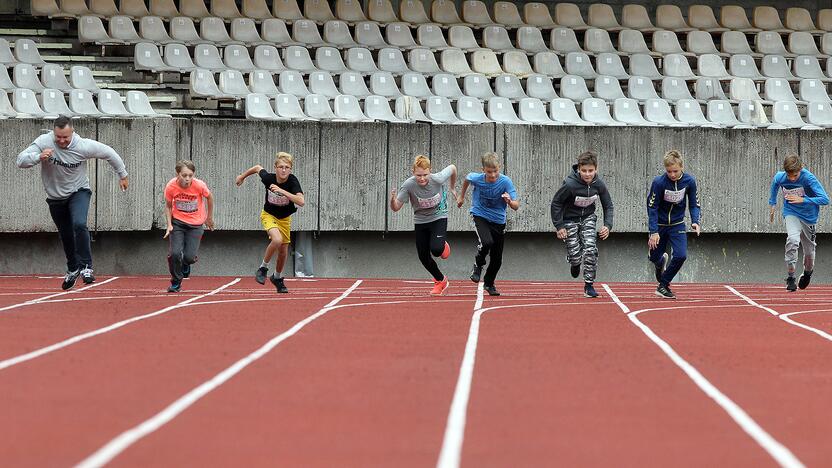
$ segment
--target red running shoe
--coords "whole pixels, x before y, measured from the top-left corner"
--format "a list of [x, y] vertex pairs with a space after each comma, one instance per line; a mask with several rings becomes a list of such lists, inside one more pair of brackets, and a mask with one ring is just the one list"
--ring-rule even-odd
[[435, 296], [442, 295], [449, 285], [449, 281], [446, 275], [442, 281], [438, 281], [434, 280], [434, 286], [431, 291], [430, 294]]

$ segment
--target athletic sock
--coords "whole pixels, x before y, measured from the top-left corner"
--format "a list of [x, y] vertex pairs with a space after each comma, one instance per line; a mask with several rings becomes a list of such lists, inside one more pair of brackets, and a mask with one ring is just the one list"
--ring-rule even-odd
[[264, 261], [263, 261], [260, 266], [260, 268], [268, 268], [268, 262]]
[[789, 273], [788, 271], [788, 276], [789, 278], [793, 278], [795, 277], [795, 273], [794, 271], [790, 271]]

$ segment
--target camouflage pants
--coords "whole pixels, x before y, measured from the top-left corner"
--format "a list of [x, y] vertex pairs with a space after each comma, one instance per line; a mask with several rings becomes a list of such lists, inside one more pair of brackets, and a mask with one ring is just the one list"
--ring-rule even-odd
[[583, 262], [583, 273], [585, 282], [594, 282], [596, 274], [598, 250], [597, 247], [597, 233], [596, 229], [597, 217], [595, 214], [589, 216], [580, 223], [567, 221], [563, 224], [567, 232], [567, 237], [565, 241], [567, 252], [567, 261], [572, 265], [581, 265]]

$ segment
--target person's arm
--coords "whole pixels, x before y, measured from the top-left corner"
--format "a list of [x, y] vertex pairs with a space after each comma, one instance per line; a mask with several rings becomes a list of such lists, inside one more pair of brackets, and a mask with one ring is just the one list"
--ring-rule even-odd
[[660, 197], [660, 187], [655, 178], [651, 185], [647, 200], [648, 222], [649, 237], [648, 241], [648, 245], [651, 250], [657, 247], [659, 242], [658, 225], [658, 211], [661, 198]]
[[502, 196], [506, 203], [510, 207], [515, 211], [519, 210], [520, 203], [518, 199], [516, 189], [513, 183], [510, 178], [507, 178], [508, 185], [507, 190]]
[[275, 184], [271, 184], [269, 188], [270, 192], [281, 194], [287, 198], [293, 203], [298, 206], [303, 206], [304, 202], [304, 198], [303, 193], [293, 194], [281, 188]]
[[48, 159], [51, 155], [53, 150], [49, 148], [42, 150], [35, 141], [29, 146], [18, 154], [16, 163], [19, 168], [30, 168]]
[[565, 182], [555, 194], [550, 205], [550, 214], [552, 222], [556, 230], [556, 234], [559, 239], [565, 239], [567, 235], [563, 220], [564, 204], [570, 193]]
[[828, 205], [830, 200], [823, 186], [814, 175], [809, 179], [809, 187], [815, 195], [814, 197], [803, 196], [804, 202], [817, 205], [822, 206]]
[[599, 195], [604, 215], [604, 225], [598, 233], [602, 240], [606, 239], [613, 227], [614, 207], [612, 200], [606, 185], [602, 183], [601, 188], [599, 191]]
[[259, 173], [264, 168], [259, 165], [255, 165], [236, 177], [235, 182], [236, 186], [241, 186], [245, 180], [247, 178], [252, 175]]
[[701, 208], [699, 203], [697, 186], [694, 178], [692, 179], [687, 191], [689, 213], [691, 217], [691, 226], [698, 236], [701, 231], [700, 219], [701, 215]]
[[770, 190], [770, 197], [768, 203], [770, 207], [769, 219], [770, 223], [773, 223], [775, 214], [776, 212], [777, 196], [779, 188], [778, 177], [777, 173], [772, 179]]
[[212, 231], [214, 230], [214, 219], [213, 221], [214, 202], [213, 195], [209, 192], [205, 196], [207, 207], [207, 209], [205, 225]]
[[457, 194], [455, 187], [458, 174], [457, 169], [455, 165], [451, 164], [446, 168], [451, 170], [449, 185], [451, 194], [456, 200]]
[[82, 139], [86, 156], [90, 158], [102, 159], [107, 161], [116, 173], [120, 179], [119, 185], [122, 191], [128, 190], [128, 173], [122, 158], [112, 147], [94, 140], [88, 139]]
[[165, 204], [166, 231], [162, 239], [168, 238], [173, 229], [172, 222], [172, 201], [166, 199]]
[[457, 204], [458, 208], [461, 208], [464, 203], [466, 193], [468, 188], [470, 184], [470, 182], [466, 177], [466, 179], [463, 183], [462, 187], [457, 197]]

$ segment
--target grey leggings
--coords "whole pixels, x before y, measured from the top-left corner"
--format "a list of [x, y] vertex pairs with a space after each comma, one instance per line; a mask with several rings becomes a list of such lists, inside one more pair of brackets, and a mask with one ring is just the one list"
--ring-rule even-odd
[[798, 258], [798, 247], [802, 246], [804, 255], [803, 260], [804, 266], [804, 270], [812, 271], [814, 265], [816, 246], [816, 226], [805, 222], [793, 215], [789, 215], [785, 217], [785, 221], [787, 232], [787, 238], [785, 248], [785, 261], [788, 267], [791, 271], [795, 268]]
[[572, 265], [581, 265], [583, 262], [583, 273], [585, 282], [594, 282], [596, 275], [598, 248], [597, 250], [597, 234], [596, 230], [597, 216], [593, 214], [579, 222], [567, 221], [564, 224], [567, 234], [565, 241], [567, 252], [567, 261]]
[[197, 253], [204, 230], [201, 225], [197, 226], [188, 224], [174, 218], [173, 223], [173, 230], [170, 234], [169, 239], [170, 243], [169, 250], [168, 263], [172, 281], [178, 282], [183, 279], [183, 265], [190, 265], [196, 262]]

